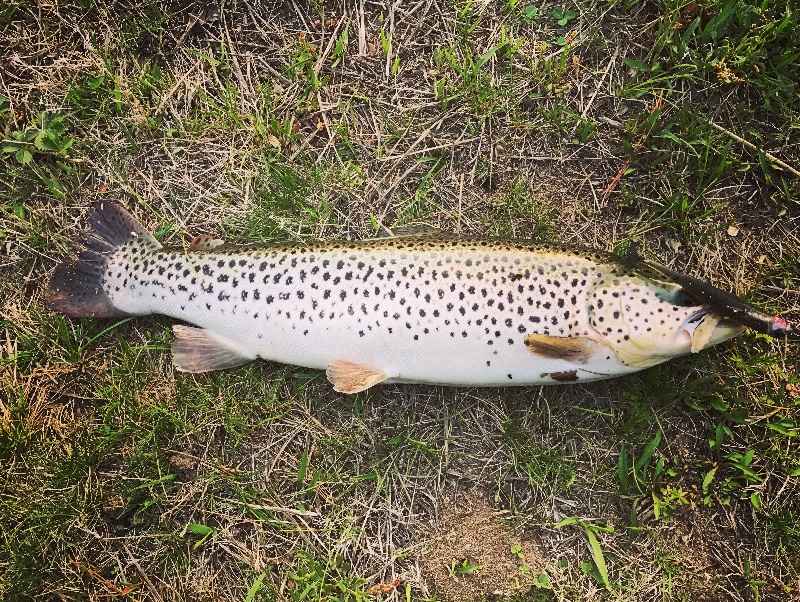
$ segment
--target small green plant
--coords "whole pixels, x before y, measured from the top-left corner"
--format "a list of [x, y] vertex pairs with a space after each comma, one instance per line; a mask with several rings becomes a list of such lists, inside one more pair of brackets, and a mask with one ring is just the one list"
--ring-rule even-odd
[[[520, 7], [518, 13], [524, 21], [529, 23], [535, 20], [538, 16], [538, 8], [532, 4], [527, 4]], [[505, 13], [511, 14], [516, 11], [519, 0], [506, 0]]]
[[710, 505], [715, 497], [723, 504], [729, 504], [732, 496], [736, 495], [741, 499], [749, 498], [754, 509], [760, 512], [762, 508], [761, 495], [751, 489], [763, 483], [763, 477], [755, 469], [754, 462], [756, 458], [754, 449], [749, 449], [743, 453], [738, 451], [726, 454], [721, 453], [726, 439], [733, 439], [734, 435], [729, 427], [721, 422], [716, 427], [714, 437], [708, 440], [709, 448], [717, 453], [717, 460], [709, 470], [704, 473], [702, 483], [702, 495], [701, 502], [705, 505]]
[[11, 136], [13, 140], [4, 141], [2, 148], [3, 154], [13, 154], [18, 163], [22, 165], [29, 165], [36, 154], [52, 155], [61, 158], [65, 158], [65, 152], [74, 144], [74, 139], [67, 134], [67, 127], [64, 121], [64, 116], [51, 114], [47, 111], [40, 113], [35, 126], [12, 132]]
[[522, 16], [527, 22], [531, 22], [537, 19], [538, 15], [538, 8], [534, 5], [526, 5], [522, 11]]
[[666, 467], [666, 462], [663, 456], [659, 457], [652, 467], [651, 461], [662, 439], [660, 429], [638, 455], [624, 444], [621, 446], [617, 466], [617, 473], [621, 486], [621, 490], [625, 493], [634, 492], [635, 497], [651, 497], [653, 504], [653, 511], [655, 518], [668, 522], [677, 508], [692, 503], [694, 496], [679, 486], [670, 483], [662, 484], [664, 477], [677, 477], [681, 471], [675, 467]]
[[502, 92], [496, 77], [488, 72], [493, 58], [497, 62], [506, 59], [518, 51], [524, 42], [524, 38], [515, 38], [506, 30], [505, 26], [501, 26], [499, 42], [477, 57], [469, 43], [457, 42], [451, 46], [438, 46], [434, 48], [433, 55], [436, 76], [433, 87], [435, 95], [445, 109], [456, 101], [465, 101], [476, 117], [485, 118], [507, 109], [508, 95]]
[[559, 26], [565, 26], [578, 15], [572, 10], [565, 9], [562, 7], [555, 7], [552, 12], [552, 18], [556, 21]]
[[679, 507], [691, 504], [691, 494], [680, 487], [668, 485], [660, 489], [659, 494], [652, 492], [654, 518], [666, 521], [670, 520], [674, 511]]
[[217, 535], [217, 530], [206, 525], [194, 523], [189, 523], [186, 528], [189, 531], [202, 537], [193, 545], [193, 549], [196, 549], [202, 546], [209, 538], [216, 539]]
[[73, 176], [78, 175], [67, 152], [76, 140], [69, 135], [64, 116], [42, 111], [32, 126], [11, 132], [11, 139], [3, 141], [0, 151], [3, 155], [12, 155], [18, 164], [24, 167], [46, 186], [49, 191], [55, 198], [62, 199], [66, 198], [67, 188], [62, 182], [63, 175]]
[[[316, 67], [319, 51], [316, 45], [307, 41], [304, 32], [301, 32], [290, 51], [289, 63], [284, 73], [289, 79], [303, 84], [303, 92], [300, 99], [305, 102], [307, 110], [313, 110], [316, 106], [315, 93], [328, 82], [328, 76], [319, 77]], [[340, 51], [344, 52], [344, 37]]]
[[612, 586], [609, 579], [608, 567], [606, 562], [604, 553], [597, 537], [597, 532], [612, 533], [615, 531], [610, 527], [601, 527], [585, 521], [575, 516], [571, 516], [566, 518], [553, 526], [557, 529], [570, 525], [577, 525], [582, 529], [588, 541], [592, 553], [593, 563], [584, 562], [581, 566], [584, 572], [592, 576], [608, 590], [612, 592]]
[[651, 471], [650, 462], [661, 441], [662, 435], [660, 429], [647, 444], [638, 456], [623, 443], [620, 448], [617, 466], [617, 474], [623, 492], [628, 492], [634, 487], [641, 493], [645, 492], [658, 482], [665, 465], [664, 457], [659, 458]]
[[340, 602], [361, 602], [369, 599], [363, 588], [366, 583], [364, 579], [352, 575], [350, 565], [338, 556], [330, 559], [324, 564], [313, 557], [310, 553], [303, 551], [298, 551], [296, 555], [298, 568], [288, 576], [296, 586], [289, 591], [289, 598], [297, 602], [309, 600], [336, 600]]
[[[349, 38], [349, 27], [345, 25], [338, 37], [334, 48], [332, 51], [332, 56], [333, 60], [332, 67], [337, 66], [340, 62], [346, 51]], [[383, 30], [381, 30], [382, 38], [383, 36]]]
[[460, 561], [453, 559], [449, 568], [448, 573], [449, 577], [454, 578], [468, 574], [481, 569], [483, 565], [470, 563], [468, 559], [463, 559]]

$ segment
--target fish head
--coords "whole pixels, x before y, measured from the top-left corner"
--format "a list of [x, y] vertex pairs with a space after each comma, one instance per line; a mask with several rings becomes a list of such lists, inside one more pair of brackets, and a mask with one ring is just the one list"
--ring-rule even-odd
[[598, 278], [588, 292], [588, 319], [591, 326], [607, 345], [611, 347], [623, 363], [632, 367], [643, 368], [658, 364], [670, 358], [701, 350], [741, 334], [746, 329], [741, 325], [726, 318], [693, 298], [679, 285], [666, 279], [660, 274], [647, 268], [632, 268], [622, 266], [613, 268], [607, 275]]

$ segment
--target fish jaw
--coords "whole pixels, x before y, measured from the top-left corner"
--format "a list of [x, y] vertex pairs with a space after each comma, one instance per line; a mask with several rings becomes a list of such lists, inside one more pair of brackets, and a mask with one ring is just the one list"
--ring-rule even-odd
[[741, 334], [746, 330], [744, 326], [713, 312], [709, 309], [704, 309], [699, 311], [687, 321], [682, 332], [688, 334], [690, 343], [690, 352], [696, 353], [706, 348], [716, 345]]

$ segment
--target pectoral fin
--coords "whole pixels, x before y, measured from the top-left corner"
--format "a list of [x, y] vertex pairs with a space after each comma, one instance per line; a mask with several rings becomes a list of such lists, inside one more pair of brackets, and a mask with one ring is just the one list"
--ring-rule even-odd
[[198, 373], [234, 367], [248, 362], [256, 358], [253, 356], [248, 357], [240, 350], [236, 349], [234, 343], [227, 341], [205, 329], [178, 325], [174, 325], [173, 330], [175, 337], [172, 344], [173, 363], [178, 371], [193, 373]]
[[525, 337], [525, 343], [531, 353], [538, 356], [553, 359], [561, 359], [579, 364], [584, 364], [590, 359], [597, 349], [597, 343], [592, 339], [576, 337], [557, 337], [545, 334], [530, 334]]
[[351, 394], [360, 392], [387, 379], [387, 375], [384, 372], [356, 364], [340, 360], [333, 360], [328, 365], [326, 372], [327, 378], [333, 385], [335, 390], [339, 392]]

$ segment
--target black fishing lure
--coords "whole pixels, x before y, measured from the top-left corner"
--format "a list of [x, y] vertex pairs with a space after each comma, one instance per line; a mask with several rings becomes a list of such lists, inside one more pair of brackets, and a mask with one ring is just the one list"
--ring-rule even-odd
[[788, 325], [785, 319], [779, 316], [771, 315], [748, 304], [738, 298], [696, 278], [679, 273], [659, 264], [646, 262], [648, 266], [670, 279], [682, 287], [685, 292], [700, 302], [711, 307], [714, 311], [759, 333], [768, 335], [773, 337], [800, 340], [800, 333]]

